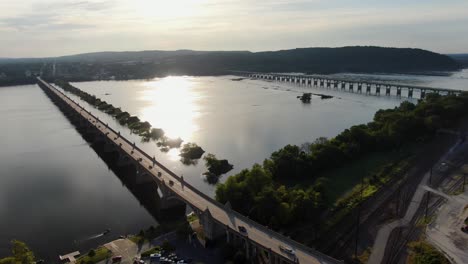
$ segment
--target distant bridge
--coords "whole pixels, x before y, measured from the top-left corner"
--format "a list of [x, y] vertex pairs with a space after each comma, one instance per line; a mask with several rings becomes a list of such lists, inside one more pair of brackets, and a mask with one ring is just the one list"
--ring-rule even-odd
[[[167, 208], [184, 205], [188, 205], [198, 217], [205, 233], [206, 238], [212, 240], [224, 237], [227, 241], [241, 246], [245, 251], [246, 256], [260, 263], [279, 264], [299, 263], [304, 264], [334, 264], [343, 263], [324, 254], [314, 250], [261, 225], [231, 209], [229, 205], [223, 205], [192, 186], [182, 178], [171, 171], [121, 135], [89, 112], [58, 89], [39, 78], [37, 78], [38, 84], [49, 97], [72, 119], [94, 136], [94, 140], [104, 143], [106, 151], [116, 153], [119, 157], [117, 162], [123, 166], [134, 166], [136, 173], [136, 182], [140, 184], [156, 184], [162, 193], [161, 206]], [[291, 249], [295, 252], [291, 254], [281, 248]], [[240, 232], [239, 227], [245, 227], [246, 232]]]
[[373, 82], [368, 81], [348, 80], [340, 78], [332, 78], [320, 76], [310, 75], [285, 74], [275, 73], [265, 73], [242, 71], [231, 71], [232, 74], [258, 79], [270, 81], [275, 81], [320, 88], [326, 88], [351, 92], [364, 93], [370, 95], [381, 95], [414, 98], [424, 98], [429, 93], [437, 93], [443, 95], [457, 95], [463, 92], [462, 90], [455, 90], [443, 88], [438, 88], [397, 84], [392, 84], [384, 82], [372, 81]]

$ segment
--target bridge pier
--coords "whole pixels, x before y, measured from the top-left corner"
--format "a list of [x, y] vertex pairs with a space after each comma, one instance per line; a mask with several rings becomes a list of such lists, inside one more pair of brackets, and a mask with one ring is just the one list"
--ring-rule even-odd
[[199, 218], [200, 223], [203, 228], [204, 232], [206, 238], [210, 240], [215, 240], [221, 237], [225, 234], [225, 230], [219, 225], [216, 223], [208, 208], [206, 209], [200, 213]]
[[412, 98], [413, 96], [413, 88], [408, 88], [408, 98]]
[[358, 83], [358, 92], [361, 93], [362, 93], [362, 83]]
[[397, 88], [397, 96], [400, 97], [401, 97], [401, 88], [399, 85]]
[[380, 88], [381, 88], [380, 84], [377, 84], [376, 87], [376, 95], [380, 95]]
[[425, 98], [426, 94], [426, 90], [425, 89], [421, 89], [420, 98], [423, 99]]
[[354, 92], [354, 84], [353, 83], [349, 83], [349, 91]]
[[368, 84], [366, 86], [366, 94], [371, 94], [371, 86], [372, 85]]
[[391, 92], [391, 86], [390, 85], [386, 85], [386, 96], [390, 96]]
[[341, 82], [341, 90], [345, 90], [346, 86], [346, 83], [345, 82]]

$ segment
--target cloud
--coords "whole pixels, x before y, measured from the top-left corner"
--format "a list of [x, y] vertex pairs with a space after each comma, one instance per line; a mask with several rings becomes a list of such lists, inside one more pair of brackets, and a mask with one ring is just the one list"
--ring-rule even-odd
[[51, 14], [31, 14], [27, 15], [9, 18], [0, 19], [0, 25], [5, 29], [14, 29], [20, 31], [53, 31], [82, 29], [86, 28], [90, 28], [94, 27], [93, 25], [76, 23], [72, 23], [64, 21], [57, 15]]

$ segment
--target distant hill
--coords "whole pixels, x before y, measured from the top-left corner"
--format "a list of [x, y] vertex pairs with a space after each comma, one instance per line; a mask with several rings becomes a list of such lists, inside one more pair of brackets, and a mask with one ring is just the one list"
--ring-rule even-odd
[[448, 56], [452, 58], [459, 63], [465, 68], [468, 68], [468, 54], [449, 54]]
[[291, 72], [318, 73], [322, 74], [344, 72], [379, 73], [424, 73], [440, 71], [452, 71], [460, 69], [461, 65], [452, 57], [420, 49], [400, 48], [390, 48], [366, 46], [336, 48], [301, 48], [286, 50], [258, 52], [240, 51], [199, 51], [187, 50], [165, 51], [156, 50], [148, 51], [106, 52], [99, 52], [49, 58], [23, 59], [12, 59], [0, 60], [0, 72], [5, 73], [7, 77], [3, 77], [3, 81], [9, 80], [13, 83], [26, 72], [41, 72], [43, 77], [62, 78], [76, 81], [114, 79], [131, 79], [152, 78], [156, 76], [179, 75], [218, 75], [229, 74], [231, 70], [246, 71], [271, 72]]

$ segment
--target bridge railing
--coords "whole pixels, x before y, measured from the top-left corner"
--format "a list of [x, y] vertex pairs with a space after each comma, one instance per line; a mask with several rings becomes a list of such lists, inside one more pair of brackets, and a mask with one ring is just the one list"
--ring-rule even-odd
[[[343, 263], [325, 254], [311, 248], [264, 226], [251, 219], [232, 209], [229, 209], [223, 204], [202, 192], [188, 183], [184, 181], [184, 186], [204, 199], [224, 211], [227, 211], [228, 214], [232, 214], [246, 223], [265, 233], [275, 236], [277, 240], [280, 240], [287, 244], [291, 245], [295, 250], [299, 249], [304, 252], [306, 252], [326, 260], [332, 263]], [[64, 93], [58, 89], [40, 79], [38, 79], [50, 88], [55, 90], [67, 98], [88, 114], [115, 134], [120, 135], [120, 138], [129, 144], [133, 146], [133, 143], [121, 135], [87, 110]], [[173, 177], [180, 182], [182, 178], [170, 170], [159, 162], [155, 161], [158, 166]], [[135, 149], [145, 156], [147, 158], [154, 161], [149, 155], [135, 144]], [[217, 220], [221, 225], [225, 226], [225, 224], [220, 222]], [[237, 230], [233, 229], [233, 231], [238, 232]]]
[[273, 73], [250, 72], [240, 71], [229, 71], [235, 74], [256, 74], [265, 75], [278, 76], [296, 78], [309, 78], [319, 80], [334, 81], [352, 83], [360, 83], [374, 85], [382, 85], [386, 86], [387, 85], [395, 87], [399, 87], [403, 88], [421, 90], [434, 91], [438, 91], [452, 93], [461, 93], [465, 91], [461, 90], [445, 88], [429, 87], [409, 85], [391, 83], [380, 81], [353, 80], [342, 78], [331, 78], [326, 76], [318, 75], [293, 75]]

